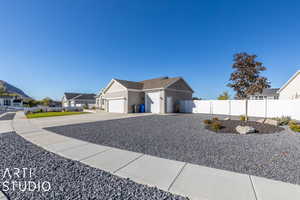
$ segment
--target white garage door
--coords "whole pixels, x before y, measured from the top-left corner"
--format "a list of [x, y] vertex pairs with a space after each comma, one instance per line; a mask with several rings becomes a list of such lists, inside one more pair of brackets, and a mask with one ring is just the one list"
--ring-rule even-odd
[[159, 113], [160, 111], [160, 92], [149, 92], [151, 93], [146, 93], [146, 112], [155, 113]]
[[113, 100], [109, 100], [108, 103], [108, 112], [117, 113], [124, 113], [124, 106], [125, 104], [124, 99], [115, 99]]

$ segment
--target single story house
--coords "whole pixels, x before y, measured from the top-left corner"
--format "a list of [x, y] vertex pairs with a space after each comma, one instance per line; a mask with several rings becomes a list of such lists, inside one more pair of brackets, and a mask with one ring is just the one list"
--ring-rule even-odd
[[87, 106], [90, 108], [94, 107], [96, 103], [96, 95], [94, 94], [76, 93], [64, 93], [64, 95], [62, 99], [62, 106], [65, 107], [82, 107]]
[[300, 99], [300, 70], [299, 70], [281, 87], [278, 91], [279, 95], [279, 99]]
[[0, 98], [0, 106], [8, 106], [17, 107], [21, 107], [23, 106], [23, 102], [22, 98], [18, 97], [20, 96], [8, 95], [1, 95]]
[[266, 88], [260, 93], [256, 93], [252, 95], [251, 94], [248, 98], [251, 100], [263, 100], [267, 99], [276, 100], [279, 98], [279, 94], [277, 93], [279, 89], [280, 88]]
[[186, 81], [180, 77], [173, 78], [165, 77], [161, 77], [142, 81], [138, 82], [125, 80], [112, 79], [107, 86], [102, 92], [100, 96], [103, 100], [104, 108], [107, 112], [122, 113], [130, 113], [134, 111], [134, 105], [138, 105], [145, 104], [145, 112], [156, 113], [167, 113], [178, 112], [179, 106], [179, 102], [182, 100], [192, 100], [193, 91]]

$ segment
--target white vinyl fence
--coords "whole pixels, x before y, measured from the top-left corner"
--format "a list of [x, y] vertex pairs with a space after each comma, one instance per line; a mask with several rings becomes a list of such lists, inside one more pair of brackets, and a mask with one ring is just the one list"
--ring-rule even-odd
[[216, 114], [237, 116], [241, 115], [245, 115], [248, 109], [248, 116], [269, 118], [276, 117], [289, 116], [294, 119], [300, 120], [300, 100], [249, 100], [246, 104], [246, 100], [196, 100], [192, 101], [180, 101], [180, 112], [193, 113]]

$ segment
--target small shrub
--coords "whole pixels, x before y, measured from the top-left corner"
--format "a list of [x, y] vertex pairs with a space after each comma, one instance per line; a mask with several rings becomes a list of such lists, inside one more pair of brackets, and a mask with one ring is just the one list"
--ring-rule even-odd
[[279, 125], [282, 126], [288, 125], [291, 120], [291, 117], [287, 116], [282, 116], [281, 118], [277, 117], [278, 118], [272, 118], [277, 121], [278, 121]]
[[204, 124], [209, 125], [213, 122], [212, 121], [208, 119], [207, 119], [203, 121]]
[[246, 116], [245, 115], [241, 115], [240, 118], [241, 121], [246, 121]]
[[220, 122], [216, 121], [215, 121], [210, 124], [212, 125], [210, 125], [212, 130], [216, 131], [216, 132], [220, 130], [221, 128], [222, 127]]
[[300, 132], [300, 125], [298, 124], [292, 124], [291, 126], [290, 124], [290, 129], [294, 131], [295, 132]]
[[299, 125], [296, 121], [292, 120], [289, 122], [289, 125], [290, 129], [294, 131], [295, 132], [300, 132], [300, 123]]
[[84, 106], [83, 104], [83, 109], [89, 109], [89, 107], [86, 103]]
[[217, 117], [212, 118], [213, 121], [219, 121], [219, 118]]
[[297, 125], [297, 122], [295, 120], [291, 120], [288, 124], [290, 127], [294, 125]]

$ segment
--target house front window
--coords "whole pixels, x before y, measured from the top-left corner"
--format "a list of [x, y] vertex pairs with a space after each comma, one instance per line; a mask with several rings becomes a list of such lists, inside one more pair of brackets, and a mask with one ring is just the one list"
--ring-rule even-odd
[[7, 99], [4, 99], [4, 106], [11, 106], [11, 100]]

